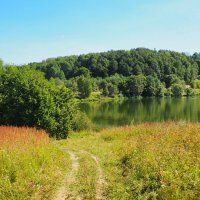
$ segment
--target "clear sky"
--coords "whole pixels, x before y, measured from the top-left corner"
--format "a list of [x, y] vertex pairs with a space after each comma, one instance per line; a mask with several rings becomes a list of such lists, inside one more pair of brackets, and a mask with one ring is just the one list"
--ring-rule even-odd
[[0, 0], [0, 57], [7, 63], [21, 64], [36, 61], [40, 61], [47, 58], [52, 57], [103, 51], [119, 49], [128, 49], [142, 47], [173, 50], [192, 53], [196, 52], [200, 52], [200, 0]]

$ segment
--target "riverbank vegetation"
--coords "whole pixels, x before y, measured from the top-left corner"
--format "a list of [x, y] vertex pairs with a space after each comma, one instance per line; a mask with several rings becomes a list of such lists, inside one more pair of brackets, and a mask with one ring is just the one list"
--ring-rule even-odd
[[51, 137], [55, 137], [59, 139], [66, 138], [70, 130], [77, 129], [74, 127], [78, 127], [76, 119], [79, 115], [79, 119], [82, 114], [78, 110], [77, 104], [76, 104], [73, 92], [64, 85], [57, 85], [52, 82], [45, 79], [42, 73], [31, 69], [28, 67], [19, 68], [15, 67], [6, 67], [8, 68], [3, 68], [0, 74], [0, 125], [25, 126], [34, 127], [45, 130], [49, 133]]
[[[32, 63], [22, 66], [12, 66], [4, 64], [0, 60], [0, 125], [29, 126], [44, 129], [53, 137], [59, 138], [66, 138], [69, 132], [75, 130], [88, 129], [92, 126], [85, 126], [90, 124], [86, 117], [79, 110], [77, 105], [78, 99], [91, 101], [116, 98], [117, 99], [142, 96], [147, 97], [156, 96], [160, 97], [165, 96], [191, 96], [200, 94], [200, 84], [199, 75], [200, 57], [197, 53], [191, 56], [181, 53], [170, 51], [158, 51], [141, 48], [125, 51], [111, 51], [103, 53], [96, 53], [77, 56], [60, 57], [53, 59], [48, 59], [40, 63]], [[84, 118], [86, 125], [80, 123], [80, 118]]]

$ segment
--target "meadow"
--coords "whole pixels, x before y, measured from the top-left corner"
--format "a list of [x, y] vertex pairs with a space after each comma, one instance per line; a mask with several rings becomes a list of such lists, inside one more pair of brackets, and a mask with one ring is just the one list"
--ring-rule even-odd
[[[101, 199], [121, 199], [125, 200], [132, 199], [178, 199], [200, 199], [200, 124], [196, 123], [172, 122], [166, 122], [164, 123], [147, 123], [139, 125], [116, 128], [105, 129], [97, 133], [84, 132], [71, 134], [69, 139], [62, 142], [62, 145], [74, 152], [79, 159], [79, 171], [76, 177], [76, 182], [70, 190], [84, 199], [97, 199], [96, 196], [100, 187], [101, 191]], [[98, 159], [99, 164], [95, 162], [94, 156]]]
[[90, 131], [84, 131], [76, 133], [70, 133], [69, 138], [65, 140], [56, 141], [48, 138], [46, 132], [28, 128], [0, 127], [0, 199], [71, 199], [87, 200], [100, 199], [126, 200], [133, 199], [158, 199], [169, 200], [191, 199], [196, 200], [200, 198], [200, 123], [170, 122], [164, 122], [162, 123], [144, 123], [138, 125], [104, 129], [98, 132]]
[[39, 131], [35, 129], [31, 128], [0, 127], [0, 200], [13, 200], [44, 199], [48, 199], [54, 195], [55, 189], [59, 184], [62, 180], [63, 174], [66, 173], [66, 166], [68, 166], [68, 155], [64, 153], [55, 146], [44, 131]]

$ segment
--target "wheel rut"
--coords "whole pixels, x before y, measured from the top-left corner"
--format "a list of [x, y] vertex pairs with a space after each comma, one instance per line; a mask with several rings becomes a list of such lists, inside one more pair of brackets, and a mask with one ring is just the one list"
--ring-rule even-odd
[[[55, 200], [64, 200], [68, 199], [83, 200], [83, 199], [80, 195], [76, 195], [74, 191], [74, 193], [69, 190], [70, 186], [79, 181], [77, 179], [77, 174], [80, 168], [79, 157], [82, 154], [87, 154], [95, 164], [96, 168], [96, 173], [97, 177], [95, 185], [95, 200], [103, 200], [103, 194], [105, 183], [106, 183], [104, 174], [98, 157], [95, 155], [83, 150], [79, 151], [79, 154], [68, 150], [63, 148], [61, 149], [70, 155], [71, 164], [71, 168], [70, 172], [67, 173], [65, 177], [61, 187], [59, 189], [54, 199]], [[76, 155], [78, 154], [79, 156]]]
[[[70, 192], [69, 189], [70, 185], [71, 185], [75, 182], [76, 178], [76, 175], [78, 171], [80, 166], [79, 165], [78, 159], [77, 155], [73, 152], [69, 151], [66, 152], [70, 155], [71, 163], [72, 161], [70, 173], [67, 173], [66, 175], [63, 183], [56, 195], [55, 200], [65, 200], [71, 198], [71, 194], [73, 196]], [[82, 198], [78, 197], [74, 199], [81, 200], [81, 199]]]
[[96, 164], [97, 172], [98, 177], [96, 183], [95, 199], [96, 200], [102, 200], [103, 198], [103, 192], [105, 184], [106, 183], [104, 174], [102, 168], [100, 164], [99, 158], [97, 156], [86, 151], [81, 151], [81, 153], [84, 153], [89, 155], [95, 163]]

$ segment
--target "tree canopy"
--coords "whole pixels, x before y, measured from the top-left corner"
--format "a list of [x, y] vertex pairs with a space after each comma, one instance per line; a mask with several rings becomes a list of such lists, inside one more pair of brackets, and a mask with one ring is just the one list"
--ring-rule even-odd
[[[190, 56], [184, 53], [180, 53], [172, 51], [162, 50], [157, 51], [144, 48], [138, 48], [136, 49], [132, 49], [128, 51], [123, 50], [103, 52], [101, 53], [91, 53], [83, 55], [52, 58], [36, 63], [31, 63], [25, 66], [19, 66], [22, 68], [30, 67], [30, 68], [44, 73], [45, 78], [58, 85], [64, 85], [71, 89], [75, 94], [81, 98], [85, 98], [89, 97], [92, 91], [100, 91], [102, 95], [112, 97], [122, 94], [129, 97], [134, 96], [156, 96], [171, 95], [171, 90], [173, 85], [177, 84], [181, 85], [185, 89], [189, 87], [196, 87], [200, 76], [200, 54], [196, 53]], [[0, 73], [2, 72], [1, 67], [3, 63], [0, 60]]]
[[192, 57], [185, 54], [172, 51], [167, 51], [161, 50], [159, 51], [142, 48], [137, 48], [129, 51], [125, 51], [121, 50], [117, 51], [112, 51], [100, 53], [92, 53], [84, 55], [77, 56], [57, 57], [59, 58], [48, 59], [40, 63], [30, 63], [30, 67], [31, 66], [36, 69], [44, 72], [47, 78], [54, 77], [58, 77], [62, 79], [68, 79], [88, 73], [93, 77], [101, 77], [103, 78], [118, 74], [125, 76], [138, 75], [142, 74], [145, 76], [156, 76], [161, 82], [165, 82], [168, 87], [170, 83], [168, 81], [169, 76], [176, 75], [176, 77], [185, 81], [188, 85], [193, 80], [197, 78], [200, 64], [200, 55], [195, 53]]
[[3, 72], [0, 77], [0, 125], [28, 126], [35, 127], [47, 130], [50, 134], [52, 136], [59, 138], [66, 138], [68, 133], [72, 126], [73, 120], [73, 116], [77, 109], [75, 105], [73, 94], [71, 91], [64, 86], [58, 86], [51, 82], [46, 80], [41, 72], [36, 71], [31, 69], [27, 67], [21, 68], [12, 67], [8, 67]]

